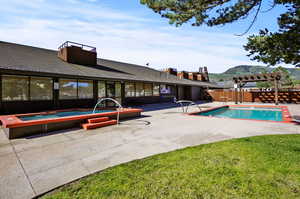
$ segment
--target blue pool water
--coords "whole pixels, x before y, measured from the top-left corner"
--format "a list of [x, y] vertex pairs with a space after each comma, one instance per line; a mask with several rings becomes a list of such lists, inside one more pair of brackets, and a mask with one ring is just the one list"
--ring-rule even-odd
[[[29, 116], [25, 116], [17, 117], [20, 119], [24, 121], [36, 120], [45, 119], [61, 118], [62, 117], [75, 116], [82, 115], [91, 114], [93, 113], [92, 109], [91, 111], [74, 111], [62, 112], [58, 112], [54, 114], [36, 115]], [[114, 110], [96, 110], [95, 113], [100, 113], [111, 112]]]
[[231, 108], [225, 107], [220, 109], [212, 110], [207, 112], [197, 113], [197, 115], [208, 116], [218, 117], [223, 118], [247, 119], [259, 120], [276, 121], [283, 121], [282, 118], [282, 112], [280, 108], [268, 108], [248, 107], [241, 107], [235, 108], [237, 107]]

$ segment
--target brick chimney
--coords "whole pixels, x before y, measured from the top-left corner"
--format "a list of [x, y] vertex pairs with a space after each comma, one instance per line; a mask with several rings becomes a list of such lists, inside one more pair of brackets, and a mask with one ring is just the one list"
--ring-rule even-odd
[[178, 72], [177, 75], [180, 79], [188, 79], [188, 72], [184, 71], [180, 71], [182, 72]]
[[177, 69], [175, 68], [168, 68], [163, 71], [166, 72], [169, 74], [177, 76]]
[[64, 61], [69, 63], [83, 65], [97, 65], [97, 55], [96, 48], [91, 46], [86, 45], [68, 41], [64, 43], [58, 48], [58, 57]]
[[208, 71], [206, 65], [203, 69], [203, 74], [205, 78], [205, 81], [209, 82], [209, 76]]
[[197, 80], [197, 75], [198, 73], [193, 72], [189, 72], [188, 75], [188, 79], [193, 80]]
[[205, 81], [205, 79], [203, 75], [204, 74], [197, 74], [197, 81]]

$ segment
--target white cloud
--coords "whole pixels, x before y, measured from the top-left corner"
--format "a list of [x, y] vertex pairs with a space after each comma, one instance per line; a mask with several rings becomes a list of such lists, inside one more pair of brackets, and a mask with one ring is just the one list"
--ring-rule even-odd
[[11, 0], [11, 3], [6, 3], [4, 7], [0, 8], [0, 19], [3, 15], [10, 20], [6, 22], [0, 21], [1, 28], [0, 35], [1, 40], [48, 48], [55, 49], [64, 41], [69, 40], [96, 46], [98, 50], [99, 57], [111, 59], [144, 65], [149, 62], [151, 67], [159, 69], [167, 67], [176, 67], [180, 70], [197, 70], [199, 66], [208, 66], [210, 72], [223, 72], [227, 67], [243, 64], [257, 64], [248, 60], [242, 46], [245, 42], [245, 38], [238, 37], [228, 34], [200, 31], [182, 28], [175, 28], [171, 26], [164, 26], [158, 25], [151, 19], [138, 15], [130, 14], [105, 7], [98, 2], [91, 0], [84, 1], [74, 0], [67, 0], [73, 3], [51, 3], [45, 0], [33, 0], [27, 4], [27, 1]]

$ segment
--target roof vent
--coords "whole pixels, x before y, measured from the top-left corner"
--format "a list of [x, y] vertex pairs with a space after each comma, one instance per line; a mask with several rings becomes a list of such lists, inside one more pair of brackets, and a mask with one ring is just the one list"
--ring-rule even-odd
[[59, 45], [58, 52], [58, 57], [64, 61], [69, 63], [83, 65], [97, 65], [97, 55], [96, 48], [91, 46], [86, 45], [68, 41], [67, 41], [60, 46]]

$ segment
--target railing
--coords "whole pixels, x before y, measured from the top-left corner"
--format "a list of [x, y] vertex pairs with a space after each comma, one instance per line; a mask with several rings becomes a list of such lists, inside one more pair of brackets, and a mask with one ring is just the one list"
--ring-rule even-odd
[[[180, 104], [182, 109], [183, 113], [187, 113], [188, 111], [189, 106], [195, 105], [199, 108], [200, 112], [201, 110], [200, 106], [194, 102], [189, 100], [178, 100], [180, 101], [176, 101], [175, 103]], [[186, 110], [185, 108], [186, 106]]]
[[92, 52], [96, 52], [96, 47], [91, 46], [87, 45], [74, 42], [68, 41], [65, 42], [61, 45], [60, 45], [58, 49], [60, 50], [60, 49], [70, 46], [78, 46], [83, 49], [85, 48], [89, 48], [87, 50]]
[[117, 113], [117, 124], [119, 124], [120, 110], [123, 109], [122, 105], [116, 100], [112, 98], [101, 98], [96, 104], [93, 110], [93, 112], [94, 114], [98, 105], [105, 101], [113, 101], [117, 106], [118, 104]]

